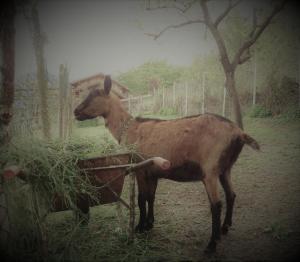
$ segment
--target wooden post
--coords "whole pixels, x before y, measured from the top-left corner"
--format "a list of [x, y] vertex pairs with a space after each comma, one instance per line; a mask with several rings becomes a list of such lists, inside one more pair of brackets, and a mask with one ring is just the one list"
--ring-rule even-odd
[[142, 114], [143, 112], [143, 97], [141, 94], [140, 99], [140, 100], [139, 104], [140, 102], [139, 112], [140, 110], [139, 114]]
[[175, 88], [176, 84], [174, 81], [173, 85], [172, 90], [173, 88], [173, 95], [172, 93], [173, 98], [172, 103], [173, 108], [175, 108]]
[[252, 103], [253, 101], [253, 106], [257, 105], [256, 104], [256, 89], [257, 87], [256, 88], [257, 83], [256, 85], [257, 80], [256, 82], [257, 74], [256, 58], [256, 51], [254, 47], [254, 52], [253, 67], [253, 99]]
[[162, 90], [163, 94], [162, 92], [162, 107], [164, 110], [165, 106], [165, 88], [163, 84]]
[[300, 109], [300, 53], [299, 51], [299, 56], [298, 71], [298, 81], [299, 95], [298, 100], [299, 98], [299, 105], [298, 103]]
[[37, 71], [37, 83], [39, 92], [40, 114], [41, 112], [42, 127], [43, 135], [46, 140], [51, 140], [51, 134], [50, 130], [51, 126], [48, 107], [48, 96], [47, 98], [48, 90], [48, 83], [46, 65], [44, 55], [45, 38], [42, 33], [38, 11], [37, 5], [37, 1], [34, 1], [31, 9], [32, 23], [32, 33], [33, 43], [36, 61]]
[[72, 105], [73, 103], [73, 99], [72, 94], [73, 96], [72, 89], [69, 84], [69, 82], [67, 82], [67, 86], [68, 90], [67, 89], [68, 103], [68, 129], [67, 127], [68, 132], [67, 137], [71, 137], [70, 136], [72, 132], [72, 128], [73, 126], [72, 124], [73, 120], [72, 122], [73, 114], [73, 109]]
[[225, 116], [226, 104], [226, 89], [224, 85], [223, 90], [223, 101], [222, 112], [222, 116], [226, 117]]
[[[1, 148], [9, 144], [11, 137], [9, 133], [9, 125], [13, 115], [13, 105], [14, 99], [15, 81], [14, 77], [15, 73], [15, 20], [16, 10], [15, 1], [11, 1], [2, 6], [0, 20], [1, 25], [0, 42], [0, 50], [1, 56], [0, 67], [1, 69], [0, 74], [1, 78], [0, 107], [0, 138]], [[5, 251], [0, 255], [5, 259], [5, 253], [9, 255], [10, 253], [9, 245], [10, 237], [10, 226], [8, 214], [8, 209], [7, 196], [5, 192], [2, 172], [1, 171], [0, 180], [0, 241], [1, 251]], [[2, 164], [5, 162], [1, 160]]]
[[72, 95], [71, 91], [69, 87], [68, 72], [67, 68], [65, 65], [61, 64], [59, 70], [59, 138], [61, 139], [65, 139], [69, 136], [70, 132], [70, 125], [72, 110]]
[[130, 180], [130, 201], [130, 210], [129, 227], [129, 240], [132, 242], [134, 239], [134, 234], [135, 216], [135, 173], [133, 172], [131, 172], [129, 176]]
[[188, 112], [188, 85], [186, 81], [185, 83], [185, 116], [187, 116]]
[[3, 10], [1, 10], [1, 14], [0, 21], [1, 25], [0, 34], [0, 51], [1, 55], [0, 68], [1, 81], [0, 104], [0, 143], [2, 147], [5, 144], [9, 144], [11, 138], [10, 136], [9, 127], [13, 114], [13, 108], [15, 84], [15, 21], [16, 9], [14, 1], [10, 2], [12, 3], [3, 6]]
[[70, 98], [68, 90], [69, 90], [69, 75], [68, 70], [66, 64], [64, 67], [64, 76], [63, 80], [64, 90], [64, 98], [65, 102], [64, 107], [64, 131], [63, 138], [66, 139], [68, 138], [69, 134], [69, 122], [70, 120], [69, 115], [70, 117], [69, 110], [69, 100]]
[[205, 74], [207, 73], [203, 72], [202, 77], [202, 114], [206, 113], [205, 112]]
[[63, 131], [64, 123], [63, 125], [64, 117], [64, 101], [65, 103], [64, 94], [64, 67], [61, 63], [59, 69], [59, 138], [62, 139], [64, 135], [64, 129]]
[[152, 104], [152, 112], [156, 111], [155, 110], [156, 100], [156, 92], [154, 87], [153, 89]]

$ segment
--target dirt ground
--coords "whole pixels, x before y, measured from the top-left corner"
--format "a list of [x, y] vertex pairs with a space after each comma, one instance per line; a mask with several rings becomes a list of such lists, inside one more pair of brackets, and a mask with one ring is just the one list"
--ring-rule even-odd
[[[171, 181], [161, 180], [157, 191], [155, 208], [156, 222], [155, 226], [151, 233], [152, 237], [161, 241], [167, 241], [171, 249], [178, 254], [178, 259], [207, 261], [214, 260], [247, 261], [259, 260], [286, 261], [297, 258], [300, 253], [300, 162], [300, 132], [299, 124], [294, 123], [289, 125], [274, 123], [268, 120], [256, 122], [252, 121], [245, 129], [258, 140], [262, 148], [261, 152], [257, 153], [249, 148], [244, 147], [239, 159], [233, 168], [232, 177], [234, 188], [237, 195], [235, 208], [233, 216], [233, 225], [227, 236], [223, 236], [217, 248], [216, 254], [208, 257], [202, 253], [206, 246], [210, 236], [211, 217], [206, 193], [202, 183], [178, 183]], [[225, 207], [224, 195], [222, 195], [223, 203], [223, 216]]]

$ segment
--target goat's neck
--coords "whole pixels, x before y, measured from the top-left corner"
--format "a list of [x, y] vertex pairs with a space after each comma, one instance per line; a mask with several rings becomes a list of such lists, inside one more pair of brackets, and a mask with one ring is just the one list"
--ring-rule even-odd
[[109, 114], [105, 117], [105, 124], [115, 139], [119, 142], [120, 142], [122, 134], [124, 130], [124, 128], [129, 122], [129, 121], [134, 118], [124, 109], [120, 103], [115, 103], [117, 104], [112, 104]]

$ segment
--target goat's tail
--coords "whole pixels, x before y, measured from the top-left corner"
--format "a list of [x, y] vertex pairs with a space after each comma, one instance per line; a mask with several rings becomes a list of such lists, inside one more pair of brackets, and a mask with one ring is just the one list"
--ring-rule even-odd
[[259, 152], [260, 148], [260, 147], [257, 141], [247, 134], [246, 133], [242, 133], [241, 136], [242, 141], [246, 144], [248, 145], [255, 150], [258, 150]]

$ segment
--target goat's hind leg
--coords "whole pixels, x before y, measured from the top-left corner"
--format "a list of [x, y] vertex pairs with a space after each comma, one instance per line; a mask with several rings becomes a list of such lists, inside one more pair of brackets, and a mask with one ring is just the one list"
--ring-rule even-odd
[[205, 250], [205, 253], [211, 253], [215, 252], [218, 239], [219, 240], [220, 240], [221, 234], [221, 213], [222, 205], [219, 197], [218, 186], [218, 179], [216, 175], [212, 175], [211, 177], [206, 179], [203, 181], [207, 192], [210, 203], [212, 219], [212, 229], [211, 238], [207, 247]]
[[148, 193], [147, 197], [148, 207], [148, 211], [146, 223], [145, 229], [148, 230], [152, 229], [153, 228], [154, 218], [154, 206], [155, 196], [157, 185], [158, 180], [156, 178], [152, 178], [151, 181], [148, 182]]
[[144, 232], [145, 228], [146, 218], [146, 197], [145, 193], [139, 192], [138, 195], [138, 204], [140, 213], [139, 222], [137, 226], [135, 227], [135, 231], [139, 233], [140, 233]]
[[146, 218], [147, 213], [146, 209], [147, 189], [145, 178], [145, 176], [143, 173], [139, 173], [136, 177], [138, 185], [138, 205], [140, 214], [139, 219], [138, 225], [135, 227], [135, 231], [139, 233], [140, 233], [144, 232], [145, 228]]
[[221, 184], [223, 188], [225, 193], [226, 203], [226, 212], [223, 224], [221, 230], [222, 230], [222, 234], [227, 234], [230, 226], [232, 226], [232, 217], [234, 205], [234, 203], [236, 195], [233, 190], [230, 173], [230, 169], [220, 175], [219, 179]]

